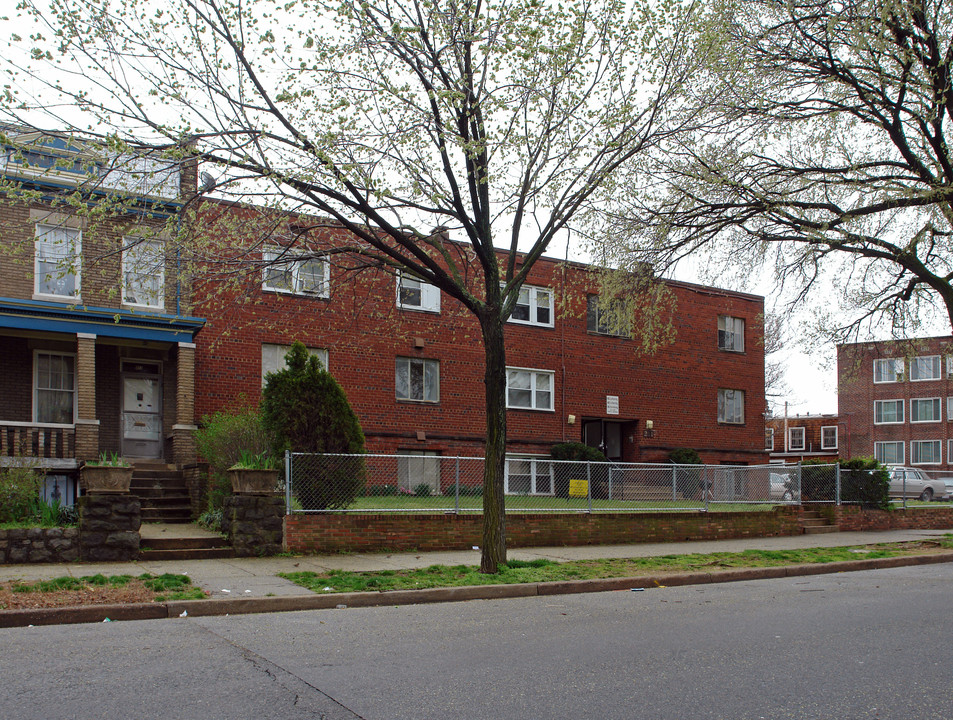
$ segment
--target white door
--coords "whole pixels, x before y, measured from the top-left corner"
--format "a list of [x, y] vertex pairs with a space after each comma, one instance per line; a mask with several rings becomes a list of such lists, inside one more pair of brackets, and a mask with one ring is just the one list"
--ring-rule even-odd
[[122, 454], [129, 457], [158, 458], [162, 456], [161, 381], [156, 364], [136, 363], [131, 365], [124, 364], [122, 376], [123, 395], [122, 418]]

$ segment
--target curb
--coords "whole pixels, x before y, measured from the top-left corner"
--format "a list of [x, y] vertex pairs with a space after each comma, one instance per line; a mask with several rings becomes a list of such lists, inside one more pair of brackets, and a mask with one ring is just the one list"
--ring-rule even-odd
[[431, 589], [344, 593], [324, 595], [170, 601], [163, 603], [140, 603], [0, 611], [0, 628], [46, 625], [230, 615], [361, 607], [388, 606], [602, 592], [783, 578], [953, 562], [953, 551], [926, 555], [844, 561], [830, 563], [644, 576], [536, 583], [473, 586]]

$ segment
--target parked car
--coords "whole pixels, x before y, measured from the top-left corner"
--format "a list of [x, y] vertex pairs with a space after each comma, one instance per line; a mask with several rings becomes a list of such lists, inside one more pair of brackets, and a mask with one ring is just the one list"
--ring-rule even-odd
[[950, 500], [953, 496], [953, 478], [932, 478], [920, 469], [900, 466], [890, 466], [889, 495], [898, 498], [916, 498], [923, 501], [940, 500]]
[[800, 494], [796, 486], [797, 482], [796, 478], [788, 474], [778, 473], [770, 473], [769, 480], [770, 484], [769, 489], [769, 500], [791, 501], [799, 499]]

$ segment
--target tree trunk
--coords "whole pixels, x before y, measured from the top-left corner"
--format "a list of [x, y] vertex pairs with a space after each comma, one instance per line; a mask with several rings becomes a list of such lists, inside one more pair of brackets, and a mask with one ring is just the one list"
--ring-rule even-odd
[[483, 536], [480, 572], [490, 574], [498, 573], [499, 565], [506, 562], [504, 471], [506, 444], [506, 366], [502, 319], [498, 311], [480, 317], [485, 353], [486, 438], [483, 495]]

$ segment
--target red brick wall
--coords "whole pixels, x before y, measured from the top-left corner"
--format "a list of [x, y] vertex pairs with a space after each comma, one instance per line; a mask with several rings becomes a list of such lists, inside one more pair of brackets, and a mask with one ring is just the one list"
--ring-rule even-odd
[[[671, 448], [695, 447], [706, 462], [764, 462], [764, 364], [761, 332], [762, 298], [679, 283], [669, 283], [667, 303], [673, 304], [675, 340], [654, 354], [641, 353], [637, 340], [590, 334], [586, 329], [586, 294], [598, 289], [598, 280], [580, 265], [563, 266], [546, 258], [536, 265], [527, 284], [553, 288], [556, 314], [554, 328], [509, 324], [506, 330], [508, 366], [554, 371], [554, 412], [511, 410], [508, 414], [509, 450], [547, 454], [553, 443], [581, 440], [583, 417], [627, 422], [622, 458], [631, 461], [665, 461]], [[296, 297], [261, 291], [261, 274], [255, 273], [217, 299], [207, 289], [194, 314], [208, 319], [196, 341], [196, 417], [240, 403], [242, 398], [255, 404], [260, 394], [261, 343], [289, 344], [295, 340], [329, 350], [329, 369], [343, 387], [361, 421], [371, 451], [426, 450], [450, 454], [481, 454], [485, 431], [482, 341], [477, 323], [461, 305], [443, 293], [440, 315], [397, 309], [395, 278], [374, 270], [355, 273], [345, 260], [333, 261], [330, 299]], [[396, 401], [394, 385], [395, 357], [431, 358], [440, 361], [440, 403], [430, 404]], [[746, 324], [745, 353], [720, 352], [717, 347], [717, 318], [722, 313], [744, 318]], [[745, 391], [745, 425], [717, 423], [718, 388]], [[606, 395], [619, 397], [619, 415], [606, 413]], [[250, 224], [244, 224], [245, 237], [257, 237]], [[654, 434], [645, 435], [647, 419], [654, 423]], [[417, 337], [423, 340], [423, 348], [414, 348]]]
[[[924, 465], [922, 469], [946, 471], [953, 469], [949, 456], [949, 439], [953, 438], [953, 428], [947, 414], [947, 398], [953, 395], [953, 378], [947, 373], [947, 357], [953, 349], [953, 337], [946, 336], [902, 341], [850, 344], [838, 346], [838, 413], [842, 426], [841, 452], [855, 456], [874, 456], [874, 442], [904, 442], [904, 464], [911, 464], [910, 440], [940, 440], [943, 463]], [[913, 356], [941, 355], [941, 376], [939, 380], [913, 382], [909, 378], [909, 361]], [[901, 382], [873, 383], [873, 361], [879, 358], [905, 358], [907, 376]], [[925, 398], [939, 397], [941, 401], [941, 421], [922, 423], [910, 423], [910, 398]], [[904, 423], [874, 425], [874, 405], [876, 400], [904, 400]]]
[[953, 529], [953, 507], [936, 507], [886, 511], [870, 510], [855, 506], [846, 505], [835, 508], [834, 518], [841, 531], [879, 531], [909, 529]]
[[[766, 422], [767, 427], [774, 429], [774, 448], [771, 454], [772, 459], [780, 459], [786, 462], [796, 462], [809, 459], [826, 459], [834, 461], [839, 457], [839, 448], [843, 440], [844, 426], [836, 415], [797, 415], [786, 417], [770, 417]], [[795, 428], [804, 428], [805, 441], [803, 450], [786, 450], [785, 425], [788, 429]], [[837, 448], [826, 450], [822, 449], [822, 431], [824, 427], [838, 427]]]
[[[508, 514], [506, 525], [507, 544], [510, 548], [541, 546], [577, 546], [645, 542], [663, 542], [796, 535], [800, 533], [797, 508], [785, 507], [768, 512], [644, 513], [633, 515], [598, 514]], [[450, 550], [469, 549], [480, 544], [482, 536], [482, 517], [478, 515], [398, 515], [392, 516], [330, 514], [326, 515], [292, 515], [285, 518], [285, 546], [288, 551], [310, 553], [357, 552], [380, 550]]]

